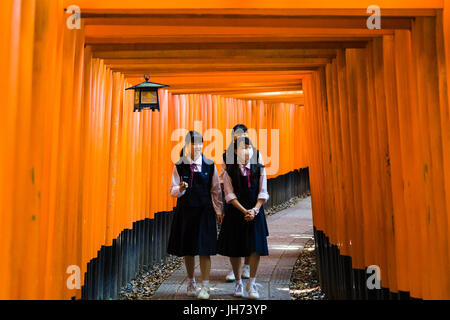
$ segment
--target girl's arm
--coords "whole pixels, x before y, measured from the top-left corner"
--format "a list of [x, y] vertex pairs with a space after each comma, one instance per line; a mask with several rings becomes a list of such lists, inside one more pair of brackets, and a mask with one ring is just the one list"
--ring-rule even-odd
[[[267, 189], [267, 179], [265, 167], [261, 168], [261, 173], [259, 187], [258, 201], [254, 208], [256, 212], [256, 214], [258, 214], [260, 209], [265, 202], [269, 199], [269, 195]], [[259, 159], [258, 159], [260, 164], [264, 165], [264, 163], [261, 154], [259, 154]]]
[[257, 203], [254, 208], [256, 212], [256, 214], [258, 214], [260, 210], [260, 209], [262, 206], [266, 201], [267, 200], [262, 199], [258, 199]]
[[237, 199], [233, 199], [230, 203], [245, 215], [249, 214], [248, 213], [248, 211], [241, 205]]
[[220, 184], [219, 176], [216, 168], [214, 165], [214, 174], [212, 180], [211, 191], [211, 197], [214, 208], [217, 215], [222, 215], [223, 206], [222, 199], [222, 190]]
[[225, 170], [223, 177], [224, 190], [225, 198], [226, 202], [231, 204], [244, 214], [247, 214], [247, 210], [241, 205], [237, 199], [237, 197], [234, 193], [234, 190], [232, 184], [231, 179]]
[[219, 177], [220, 183], [223, 187], [223, 177], [224, 173], [226, 170], [226, 164], [224, 163], [221, 164], [221, 169]]
[[174, 197], [178, 198], [184, 195], [185, 193], [185, 188], [180, 184], [182, 183], [177, 170], [175, 165], [174, 167], [171, 180], [170, 193], [173, 198]]

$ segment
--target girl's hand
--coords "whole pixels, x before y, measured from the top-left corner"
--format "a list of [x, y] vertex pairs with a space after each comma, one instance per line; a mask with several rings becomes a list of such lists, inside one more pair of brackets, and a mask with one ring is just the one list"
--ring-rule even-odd
[[223, 220], [223, 215], [219, 214], [216, 214], [217, 219], [217, 223], [220, 225], [222, 224]]
[[182, 181], [179, 186], [180, 190], [180, 192], [182, 192], [188, 188], [188, 184], [187, 183]]
[[249, 222], [250, 221], [254, 220], [256, 214], [254, 209], [249, 209], [251, 210], [247, 210], [247, 212], [244, 218], [245, 220]]

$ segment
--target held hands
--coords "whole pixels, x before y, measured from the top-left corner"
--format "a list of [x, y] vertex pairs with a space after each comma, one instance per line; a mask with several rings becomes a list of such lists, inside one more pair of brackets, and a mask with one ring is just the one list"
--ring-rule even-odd
[[259, 214], [260, 209], [259, 202], [256, 207], [253, 208], [248, 210], [243, 207], [239, 202], [237, 199], [233, 199], [231, 202], [232, 205], [241, 212], [243, 213], [245, 221], [249, 222], [254, 220], [255, 216]]
[[245, 221], [249, 222], [254, 220], [255, 217], [257, 213], [255, 208], [248, 210], [247, 209], [245, 213], [244, 212], [244, 217]]
[[216, 214], [217, 219], [217, 223], [220, 225], [222, 224], [223, 220], [223, 216], [220, 214]]

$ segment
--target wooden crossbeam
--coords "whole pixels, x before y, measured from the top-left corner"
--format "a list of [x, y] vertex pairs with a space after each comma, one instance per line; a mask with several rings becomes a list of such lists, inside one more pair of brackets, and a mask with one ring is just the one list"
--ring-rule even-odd
[[358, 29], [346, 28], [268, 28], [262, 27], [258, 28], [248, 27], [218, 27], [210, 28], [206, 27], [172, 26], [96, 26], [89, 25], [85, 27], [86, 44], [117, 43], [156, 43], [175, 42], [179, 43], [204, 42], [263, 42], [267, 43], [274, 42], [290, 42], [313, 41], [321, 40], [324, 41], [347, 41], [356, 40], [360, 38], [365, 39], [393, 34], [393, 31], [388, 29], [372, 30], [365, 28]]
[[197, 59], [201, 58], [218, 59], [247, 59], [250, 57], [253, 59], [278, 59], [315, 58], [332, 58], [336, 57], [336, 49], [254, 49], [214, 49], [192, 50], [125, 50], [103, 51], [94, 51], [94, 57], [104, 58], [105, 61], [114, 60], [169, 59], [175, 59], [179, 58], [186, 59]]
[[334, 38], [330, 40], [321, 39], [321, 41], [286, 42], [281, 41], [268, 43], [264, 42], [244, 42], [240, 40], [232, 42], [223, 42], [219, 41], [211, 42], [197, 41], [199, 42], [181, 43], [168, 42], [160, 43], [107, 43], [85, 44], [90, 46], [94, 54], [101, 58], [101, 52], [136, 51], [153, 51], [188, 50], [212, 50], [216, 49], [227, 50], [233, 50], [237, 49], [244, 50], [251, 49], [274, 50], [290, 50], [297, 49], [301, 50], [314, 49], [331, 49], [354, 48], [365, 48], [368, 39], [356, 39], [344, 40]]
[[[221, 14], [206, 14], [202, 15], [196, 14], [181, 14], [177, 15], [169, 14], [82, 14], [82, 18], [85, 25], [95, 25], [150, 26], [200, 26], [212, 28], [221, 26], [246, 27], [267, 27], [288, 28], [286, 27], [305, 28], [366, 28], [367, 14], [363, 16], [309, 16], [263, 15], [243, 15], [231, 14], [227, 15]], [[382, 18], [382, 29], [410, 29], [412, 17], [396, 17], [388, 16]]]

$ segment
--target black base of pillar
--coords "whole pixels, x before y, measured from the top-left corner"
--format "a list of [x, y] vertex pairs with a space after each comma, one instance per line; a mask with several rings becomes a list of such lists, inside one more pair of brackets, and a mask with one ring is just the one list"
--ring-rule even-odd
[[392, 292], [387, 288], [383, 288], [381, 280], [380, 289], [369, 289], [367, 285], [367, 279], [372, 275], [367, 273], [367, 268], [363, 270], [353, 268], [351, 257], [341, 255], [338, 247], [330, 243], [328, 238], [323, 231], [318, 230], [314, 227], [315, 242], [319, 279], [323, 291], [327, 295], [327, 299], [334, 300], [405, 300], [416, 299], [410, 297], [410, 293], [401, 291], [397, 292]]

